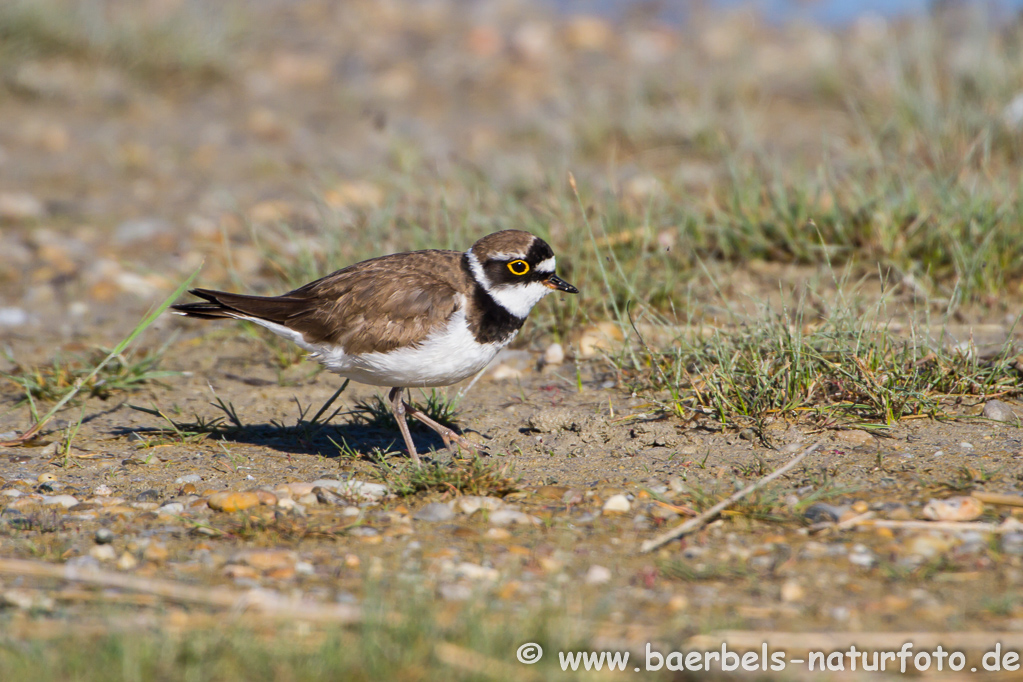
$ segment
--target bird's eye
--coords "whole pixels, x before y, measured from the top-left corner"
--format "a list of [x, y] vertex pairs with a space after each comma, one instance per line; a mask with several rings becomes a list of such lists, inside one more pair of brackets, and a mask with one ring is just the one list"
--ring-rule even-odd
[[514, 274], [518, 276], [524, 275], [529, 271], [530, 267], [526, 261], [519, 259], [520, 260], [515, 260], [508, 263], [508, 269]]

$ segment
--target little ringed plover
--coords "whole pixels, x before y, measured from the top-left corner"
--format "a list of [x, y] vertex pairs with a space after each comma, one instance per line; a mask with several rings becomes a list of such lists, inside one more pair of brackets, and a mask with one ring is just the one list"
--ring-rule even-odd
[[200, 289], [189, 292], [205, 301], [171, 306], [180, 315], [208, 319], [229, 318], [252, 321], [297, 344], [332, 372], [361, 383], [392, 387], [388, 397], [411, 459], [418, 465], [420, 461], [404, 415], [414, 416], [437, 432], [449, 448], [454, 443], [474, 449], [473, 445], [403, 400], [404, 388], [449, 386], [481, 371], [514, 338], [532, 307], [553, 290], [576, 294], [578, 290], [555, 274], [555, 256], [549, 244], [527, 231], [505, 230], [482, 237], [466, 251], [426, 250], [384, 256], [356, 263], [280, 296], [263, 297]]

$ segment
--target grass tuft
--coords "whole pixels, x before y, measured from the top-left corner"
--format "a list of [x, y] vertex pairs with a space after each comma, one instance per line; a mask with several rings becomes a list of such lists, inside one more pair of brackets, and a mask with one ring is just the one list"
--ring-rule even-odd
[[503, 496], [518, 490], [518, 479], [512, 476], [512, 464], [500, 464], [474, 455], [471, 459], [453, 461], [449, 464], [431, 463], [418, 467], [410, 463], [392, 465], [381, 458], [377, 462], [378, 471], [392, 493], [404, 497], [424, 493], [436, 492], [453, 495]]

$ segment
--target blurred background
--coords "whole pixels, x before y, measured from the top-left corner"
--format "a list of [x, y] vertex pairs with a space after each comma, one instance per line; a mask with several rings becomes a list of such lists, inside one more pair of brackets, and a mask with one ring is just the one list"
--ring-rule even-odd
[[[538, 323], [539, 332], [607, 315], [611, 304], [638, 299], [665, 315], [713, 316], [700, 300], [777, 292], [779, 281], [798, 282], [834, 267], [869, 289], [901, 286], [908, 301], [975, 317], [1010, 313], [1023, 275], [1019, 162], [1023, 124], [1023, 64], [1018, 0], [990, 3], [873, 0], [670, 2], [540, 0], [260, 0], [212, 3], [198, 0], [5, 0], [0, 15], [0, 335], [75, 337], [134, 322], [126, 312], [147, 308], [203, 263], [201, 284], [276, 293], [364, 257], [423, 247], [465, 248], [486, 231], [514, 227], [533, 230], [552, 240], [567, 278], [585, 291]], [[614, 265], [611, 277], [600, 276], [601, 260]]]

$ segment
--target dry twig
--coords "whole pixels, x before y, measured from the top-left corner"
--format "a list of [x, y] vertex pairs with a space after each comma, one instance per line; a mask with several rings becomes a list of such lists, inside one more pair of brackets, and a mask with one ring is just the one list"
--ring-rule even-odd
[[207, 588], [166, 580], [146, 578], [99, 570], [84, 570], [70, 566], [37, 561], [16, 559], [0, 559], [0, 574], [65, 580], [157, 596], [172, 601], [240, 611], [248, 609], [256, 610], [269, 617], [346, 624], [361, 621], [361, 610], [356, 606], [337, 604], [326, 604], [305, 600], [288, 599], [273, 591], [263, 590], [238, 591], [227, 588]]
[[783, 466], [754, 483], [741, 490], [699, 515], [654, 538], [643, 543], [640, 548], [641, 552], [645, 553], [658, 548], [669, 542], [699, 529], [723, 510], [781, 476], [794, 467], [807, 456], [817, 450], [823, 442], [822, 438], [799, 453]]

